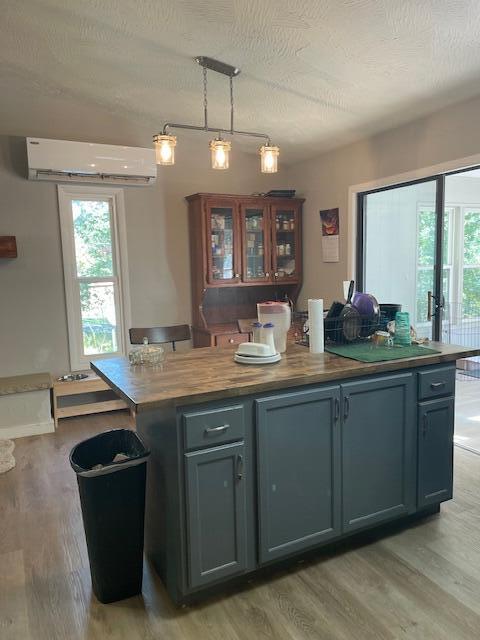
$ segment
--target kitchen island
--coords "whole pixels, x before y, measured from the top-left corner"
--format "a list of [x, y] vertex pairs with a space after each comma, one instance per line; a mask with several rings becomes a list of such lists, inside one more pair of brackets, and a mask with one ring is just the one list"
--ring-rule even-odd
[[132, 367], [124, 357], [92, 362], [92, 368], [125, 400], [135, 414], [137, 430], [151, 451], [148, 473], [146, 528], [146, 549], [174, 602], [186, 602], [203, 592], [267, 566], [384, 523], [438, 511], [441, 502], [452, 498], [455, 360], [479, 354], [479, 350], [432, 343], [439, 353], [388, 362], [364, 363], [329, 354], [312, 355], [302, 346], [291, 345], [280, 363], [258, 367], [233, 363], [233, 349], [199, 348], [184, 354], [170, 354], [162, 367]]

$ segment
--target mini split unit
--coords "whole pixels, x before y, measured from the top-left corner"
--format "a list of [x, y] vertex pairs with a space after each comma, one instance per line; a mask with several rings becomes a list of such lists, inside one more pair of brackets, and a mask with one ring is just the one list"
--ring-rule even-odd
[[27, 138], [28, 178], [34, 180], [46, 180], [60, 182], [84, 182], [110, 184], [141, 185], [148, 185], [154, 183], [157, 175], [154, 149], [48, 139], [36, 138]]

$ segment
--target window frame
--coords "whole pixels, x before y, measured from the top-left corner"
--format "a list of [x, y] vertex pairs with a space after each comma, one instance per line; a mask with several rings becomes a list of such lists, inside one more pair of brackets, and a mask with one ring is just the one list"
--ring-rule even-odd
[[[63, 262], [70, 363], [71, 372], [90, 369], [90, 361], [100, 359], [126, 355], [128, 340], [128, 328], [131, 324], [130, 317], [130, 302], [125, 210], [123, 189], [82, 185], [57, 185]], [[78, 277], [77, 272], [72, 207], [71, 202], [76, 199], [83, 200], [106, 200], [111, 202], [111, 224], [113, 276], [99, 277]], [[117, 336], [117, 351], [101, 354], [84, 355], [79, 284], [87, 281], [113, 281], [116, 292]]]

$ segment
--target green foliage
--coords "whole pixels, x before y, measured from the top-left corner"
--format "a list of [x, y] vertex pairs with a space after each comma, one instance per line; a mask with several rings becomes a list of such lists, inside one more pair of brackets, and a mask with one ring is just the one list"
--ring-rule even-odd
[[105, 201], [97, 201], [75, 200], [72, 204], [74, 223], [75, 249], [77, 266], [77, 275], [81, 277], [96, 277], [113, 276], [111, 225], [109, 203]]
[[[108, 201], [73, 200], [72, 205], [77, 275], [84, 278], [106, 278], [113, 277], [113, 262], [110, 207]], [[116, 339], [116, 328], [114, 291], [113, 282], [92, 282], [84, 281], [79, 283], [84, 351], [87, 355], [113, 352], [117, 350]]]
[[[470, 266], [463, 269], [463, 289], [460, 300], [454, 300], [455, 303], [462, 304], [462, 318], [478, 318], [480, 314], [480, 211], [467, 211], [464, 216], [464, 250], [463, 263]], [[419, 212], [418, 239], [418, 265], [432, 267], [427, 269], [419, 269], [417, 283], [417, 322], [425, 322], [427, 313], [427, 294], [429, 290], [433, 291], [433, 268], [435, 261], [435, 237], [436, 233], [435, 224], [436, 218], [434, 210], [426, 209]], [[456, 255], [453, 259], [450, 253], [451, 237], [453, 232], [454, 214], [453, 209], [445, 211], [445, 219], [443, 253], [444, 266], [451, 264], [452, 260], [460, 261], [462, 256]], [[450, 271], [444, 268], [443, 277], [443, 293], [447, 302], [450, 300]]]

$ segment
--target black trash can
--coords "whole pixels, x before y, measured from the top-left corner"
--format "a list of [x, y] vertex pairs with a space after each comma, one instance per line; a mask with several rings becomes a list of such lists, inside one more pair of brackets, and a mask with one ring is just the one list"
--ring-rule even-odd
[[146, 467], [149, 452], [135, 432], [124, 428], [101, 433], [78, 444], [71, 450], [70, 463], [77, 475], [81, 506], [91, 573], [93, 591], [100, 602], [109, 603], [139, 594], [142, 586]]

